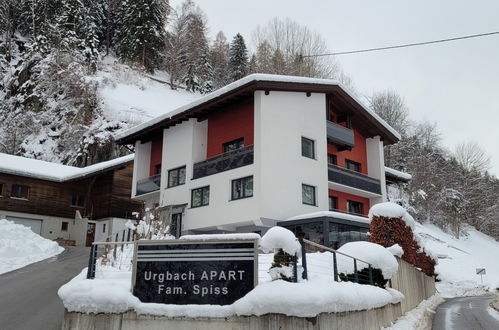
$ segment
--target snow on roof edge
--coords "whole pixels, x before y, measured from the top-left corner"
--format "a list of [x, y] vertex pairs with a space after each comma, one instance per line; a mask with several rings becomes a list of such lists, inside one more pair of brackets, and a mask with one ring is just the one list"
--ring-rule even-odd
[[1, 153], [0, 154], [0, 173], [2, 173], [50, 181], [59, 182], [68, 181], [84, 177], [97, 172], [107, 170], [105, 169], [132, 161], [134, 158], [134, 154], [128, 155], [92, 165], [82, 168], [54, 163], [41, 160]]
[[306, 219], [311, 218], [322, 217], [324, 216], [338, 218], [340, 219], [354, 221], [368, 224], [370, 223], [370, 219], [366, 217], [334, 211], [319, 211], [317, 212], [303, 214], [291, 217], [285, 220], [286, 221]]
[[412, 179], [412, 175], [406, 172], [401, 171], [385, 166], [385, 173], [388, 173], [394, 176], [408, 181]]
[[353, 99], [370, 115], [398, 139], [401, 140], [401, 135], [392, 127], [361, 101], [343, 84], [337, 80], [329, 79], [323, 79], [306, 77], [268, 74], [255, 73], [242, 78], [227, 85], [215, 91], [197, 99], [176, 109], [133, 127], [125, 131], [114, 136], [115, 140], [121, 140], [142, 130], [152, 126], [164, 120], [170, 119], [174, 116], [188, 110], [189, 109], [202, 104], [231, 91], [237, 88], [253, 81], [295, 82], [296, 83], [323, 84], [335, 85], [338, 86]]

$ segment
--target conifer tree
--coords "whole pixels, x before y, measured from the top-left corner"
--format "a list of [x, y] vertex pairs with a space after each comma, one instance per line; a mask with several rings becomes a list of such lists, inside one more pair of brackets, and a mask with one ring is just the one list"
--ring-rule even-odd
[[223, 32], [219, 31], [216, 36], [213, 42], [212, 46], [210, 50], [210, 61], [212, 69], [212, 80], [213, 88], [216, 89], [220, 88], [226, 85], [230, 82], [229, 69], [228, 70], [229, 62], [229, 45], [225, 36]]
[[149, 71], [151, 71], [158, 67], [161, 59], [161, 52], [164, 48], [165, 30], [165, 26], [169, 8], [169, 4], [167, 0], [123, 0], [117, 16], [117, 21], [115, 47], [117, 53], [121, 59], [137, 64]]
[[244, 39], [241, 34], [238, 33], [233, 39], [230, 45], [229, 54], [229, 70], [232, 81], [234, 81], [242, 78], [248, 74], [248, 65], [249, 67], [248, 58], [248, 53], [246, 45]]

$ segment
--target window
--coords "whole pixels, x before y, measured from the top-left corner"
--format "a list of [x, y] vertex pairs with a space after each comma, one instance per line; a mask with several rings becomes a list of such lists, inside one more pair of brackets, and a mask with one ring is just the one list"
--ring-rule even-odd
[[328, 165], [337, 165], [337, 156], [333, 154], [328, 154]]
[[3, 196], [3, 183], [0, 183], [0, 197]]
[[193, 208], [198, 207], [205, 206], [209, 204], [209, 186], [204, 186], [206, 187], [197, 188], [192, 190], [191, 201], [191, 207]]
[[345, 159], [346, 167], [347, 169], [352, 170], [357, 172], [361, 172], [361, 164], [357, 162], [353, 161], [347, 159], [346, 161]]
[[243, 198], [252, 197], [253, 195], [253, 176], [249, 176], [249, 177], [242, 178], [240, 179], [232, 180], [232, 200], [242, 199]]
[[302, 184], [302, 200], [303, 204], [311, 205], [315, 206], [316, 204], [315, 187], [310, 185]]
[[310, 139], [303, 137], [302, 136], [301, 144], [302, 152], [302, 156], [310, 158], [315, 159], [314, 141]]
[[239, 149], [244, 147], [244, 138], [240, 138], [223, 144], [223, 151], [224, 153]]
[[353, 201], [349, 200], [347, 200], [347, 208], [349, 213], [362, 214], [363, 214], [363, 204], [360, 202]]
[[68, 222], [62, 222], [61, 229], [61, 231], [68, 231]]
[[329, 209], [330, 211], [337, 210], [338, 208], [338, 198], [334, 196], [329, 196]]
[[177, 186], [185, 184], [186, 171], [186, 167], [185, 166], [177, 168], [168, 171], [168, 188]]
[[161, 164], [157, 164], [156, 166], [155, 164], [154, 170], [154, 174], [157, 175], [161, 174]]
[[103, 224], [103, 228], [102, 232], [105, 233], [106, 231], [106, 224]]
[[85, 203], [85, 198], [83, 195], [73, 194], [72, 196], [71, 205], [73, 206], [80, 207], [84, 207]]
[[10, 196], [14, 198], [27, 199], [28, 199], [29, 192], [29, 188], [30, 187], [21, 185], [13, 184], [12, 187], [11, 191]]

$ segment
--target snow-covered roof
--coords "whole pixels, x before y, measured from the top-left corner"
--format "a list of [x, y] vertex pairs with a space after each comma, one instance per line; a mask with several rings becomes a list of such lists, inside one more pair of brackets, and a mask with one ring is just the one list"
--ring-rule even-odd
[[412, 180], [412, 175], [408, 173], [397, 170], [394, 169], [389, 167], [385, 167], [385, 175], [389, 176], [404, 182], [408, 182], [408, 181]]
[[164, 121], [169, 120], [182, 113], [207, 103], [225, 95], [231, 94], [245, 86], [255, 82], [271, 82], [287, 84], [302, 84], [320, 86], [337, 86], [351, 98], [362, 107], [362, 108], [374, 121], [378, 123], [393, 137], [398, 140], [401, 138], [400, 134], [373, 111], [363, 104], [359, 99], [337, 80], [323, 79], [294, 76], [277, 75], [267, 74], [252, 74], [227, 85], [192, 102], [180, 107], [175, 110], [166, 113], [144, 123], [138, 125], [126, 131], [115, 136], [117, 143], [124, 143], [128, 142], [129, 138], [141, 132], [152, 128]]
[[108, 170], [111, 168], [133, 161], [134, 155], [129, 155], [96, 164], [82, 168], [53, 163], [40, 160], [0, 153], [0, 173], [2, 173], [51, 181], [60, 182], [83, 178], [87, 176]]
[[343, 213], [344, 212], [330, 211], [320, 211], [316, 212], [310, 213], [294, 216], [286, 220], [297, 220], [313, 218], [322, 217], [331, 217], [346, 220], [359, 222], [369, 224], [370, 222], [369, 218], [351, 214]]

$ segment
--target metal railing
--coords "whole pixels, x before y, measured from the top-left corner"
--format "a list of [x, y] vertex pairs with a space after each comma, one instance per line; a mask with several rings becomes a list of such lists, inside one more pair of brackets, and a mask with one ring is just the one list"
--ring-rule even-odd
[[327, 137], [332, 140], [336, 142], [350, 147], [354, 147], [355, 143], [354, 142], [354, 134], [353, 130], [340, 125], [335, 123], [328, 120], [327, 123]]
[[160, 189], [161, 181], [161, 174], [159, 174], [146, 178], [138, 180], [137, 183], [136, 195], [141, 195], [156, 191]]
[[344, 168], [335, 165], [329, 164], [328, 167], [328, 179], [329, 181], [359, 189], [378, 194], [381, 194], [381, 185], [380, 180], [375, 179], [363, 174]]
[[253, 145], [227, 152], [220, 155], [206, 160], [201, 162], [195, 163], [193, 167], [193, 179], [199, 178], [226, 171], [248, 165], [253, 164], [254, 154]]
[[[348, 281], [366, 283], [372, 285], [374, 284], [373, 279], [372, 265], [367, 262], [325, 246], [300, 237], [299, 241], [302, 247], [301, 252], [301, 264], [303, 268], [302, 279], [308, 279], [311, 272], [321, 273], [324, 275], [333, 276], [334, 281], [338, 282], [340, 281]], [[307, 253], [310, 257], [312, 254], [307, 251], [307, 247], [313, 252], [328, 252], [332, 254], [332, 275], [329, 271], [329, 265], [320, 264], [324, 260], [316, 260], [314, 266], [316, 269], [312, 271], [310, 268], [311, 264], [307, 262]], [[341, 262], [346, 263], [351, 262], [353, 266], [353, 273], [347, 274], [339, 272], [338, 261], [338, 256], [342, 256], [344, 258]], [[360, 272], [364, 269], [368, 270], [367, 276]], [[297, 270], [297, 266], [295, 266], [295, 273]]]

